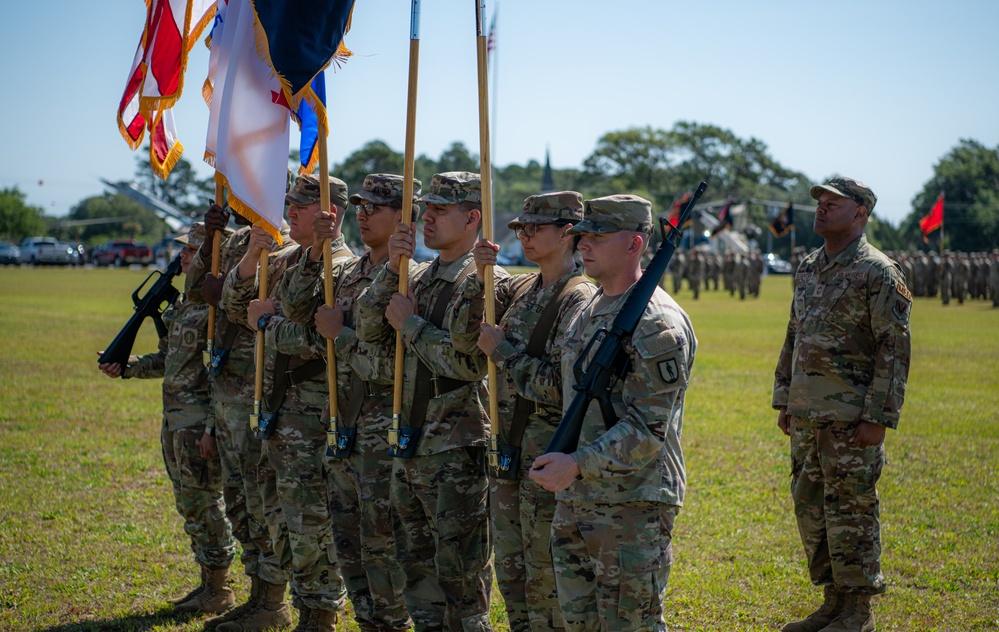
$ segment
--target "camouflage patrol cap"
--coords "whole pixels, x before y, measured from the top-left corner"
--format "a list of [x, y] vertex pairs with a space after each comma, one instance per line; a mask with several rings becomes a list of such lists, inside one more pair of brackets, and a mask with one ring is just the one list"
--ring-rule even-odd
[[575, 224], [582, 220], [582, 197], [580, 193], [573, 191], [561, 191], [530, 196], [525, 199], [521, 214], [508, 223], [509, 228], [514, 229], [523, 224], [546, 224], [553, 223], [559, 220], [567, 220]]
[[568, 234], [597, 233], [610, 233], [624, 230], [629, 231], [652, 233], [652, 221], [651, 216], [652, 202], [638, 196], [627, 194], [619, 194], [588, 200], [583, 203], [583, 221], [569, 229]]
[[[362, 186], [362, 190], [351, 195], [349, 199], [350, 203], [355, 204], [371, 203], [377, 205], [391, 206], [397, 208], [401, 208], [403, 199], [404, 179], [401, 175], [385, 174], [369, 174], [365, 178]], [[422, 184], [420, 180], [414, 179], [413, 199], [415, 201], [421, 190]]]
[[435, 174], [432, 179], [429, 192], [420, 197], [417, 201], [431, 204], [445, 205], [459, 203], [465, 201], [475, 203], [482, 203], [480, 174], [463, 171], [461, 172], [447, 172]]
[[873, 211], [878, 196], [864, 183], [855, 179], [837, 176], [831, 179], [824, 185], [817, 185], [810, 188], [810, 196], [818, 201], [823, 191], [829, 191], [839, 196], [854, 200], [858, 205], [866, 206], [869, 216]]
[[[302, 206], [307, 206], [320, 201], [320, 176], [312, 174], [298, 177], [295, 182], [293, 187], [286, 195], [285, 199], [287, 204], [292, 204]], [[341, 179], [329, 176], [330, 203], [345, 209], [348, 203], [347, 186]]]
[[191, 225], [186, 233], [182, 233], [174, 238], [174, 242], [186, 246], [199, 247], [204, 243], [206, 234], [204, 222], [196, 222]]

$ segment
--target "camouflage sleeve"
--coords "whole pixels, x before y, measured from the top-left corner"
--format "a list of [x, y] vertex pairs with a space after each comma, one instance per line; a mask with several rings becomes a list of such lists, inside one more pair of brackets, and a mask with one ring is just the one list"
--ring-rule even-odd
[[681, 413], [674, 408], [683, 400], [680, 396], [687, 387], [689, 367], [688, 355], [689, 343], [681, 332], [673, 327], [663, 329], [643, 327], [634, 340], [634, 348], [630, 354], [634, 369], [624, 380], [622, 395], [625, 411], [617, 423], [595, 441], [573, 453], [583, 479], [593, 479], [632, 473], [645, 467], [657, 457], [664, 444], [667, 431]]
[[135, 379], [163, 378], [165, 373], [166, 356], [167, 354], [169, 343], [168, 337], [159, 338], [158, 348], [157, 352], [152, 353], [137, 357], [131, 357], [124, 368], [121, 376], [125, 379]]
[[[313, 327], [296, 323], [281, 315], [275, 315], [271, 320], [265, 330], [265, 343], [267, 347], [275, 349], [279, 352], [291, 356], [315, 358], [320, 357], [325, 358], [325, 340], [316, 331]], [[322, 352], [317, 352], [321, 348]]]
[[247, 325], [247, 308], [250, 302], [259, 296], [256, 274], [241, 280], [238, 275], [238, 266], [234, 266], [225, 277], [221, 299], [221, 306], [225, 311], [228, 319], [233, 322]]
[[893, 266], [887, 266], [873, 281], [869, 295], [871, 325], [875, 340], [874, 374], [866, 395], [861, 420], [876, 423], [893, 429], [898, 427], [900, 410], [903, 403], [911, 355], [909, 318], [912, 299], [899, 270]]
[[323, 302], [322, 286], [323, 280], [323, 261], [313, 262], [308, 259], [308, 249], [298, 262], [287, 269], [280, 282], [278, 293], [282, 298], [282, 306], [286, 317], [297, 323], [306, 324], [311, 322], [317, 309]]
[[[449, 312], [448, 327], [451, 345], [461, 353], [469, 355], [478, 355], [482, 353], [477, 344], [480, 332], [480, 324], [485, 321], [485, 302], [484, 287], [476, 282], [480, 289], [474, 293], [466, 293], [466, 285], [460, 286], [459, 299], [451, 305]], [[510, 276], [502, 267], [494, 266], [494, 292], [499, 288], [509, 283]], [[495, 318], [499, 321], [499, 309]], [[468, 278], [474, 279], [474, 274]]]
[[356, 335], [359, 340], [375, 344], [381, 344], [394, 337], [394, 331], [383, 315], [392, 296], [398, 290], [399, 275], [389, 270], [387, 265], [384, 265], [370, 285], [364, 291], [357, 300], [357, 312], [355, 321]]
[[210, 261], [205, 262], [200, 249], [192, 259], [185, 277], [185, 294], [187, 301], [196, 304], [203, 304], [204, 300], [201, 291], [203, 284], [205, 275], [210, 271]]
[[501, 343], [490, 356], [499, 369], [508, 373], [513, 382], [515, 389], [520, 396], [530, 400], [548, 403], [560, 402], [563, 396], [561, 368], [563, 342], [572, 319], [584, 304], [588, 302], [594, 291], [593, 285], [584, 284], [579, 286], [566, 296], [560, 308], [556, 321], [556, 332], [544, 358], [534, 358], [526, 353], [526, 348], [518, 348], [507, 340]]
[[786, 331], [785, 340], [780, 353], [775, 373], [772, 401], [772, 408], [779, 409], [788, 405], [792, 368], [794, 342], [797, 325], [793, 300], [792, 302], [789, 320]]
[[395, 361], [395, 340], [390, 341], [391, 346], [374, 344], [361, 341], [355, 337], [353, 349], [349, 349], [349, 355], [348, 359], [351, 369], [357, 373], [363, 380], [385, 385], [394, 383]]
[[[517, 277], [506, 275], [508, 276], [496, 278], [494, 284], [496, 319], [499, 322], [511, 302], [513, 294], [513, 280]], [[463, 296], [471, 300], [476, 298], [484, 299], [484, 283], [479, 282], [474, 274], [466, 278], [460, 289]]]

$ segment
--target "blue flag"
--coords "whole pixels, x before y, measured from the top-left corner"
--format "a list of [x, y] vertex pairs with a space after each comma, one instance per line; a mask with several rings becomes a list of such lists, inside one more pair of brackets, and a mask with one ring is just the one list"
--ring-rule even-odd
[[[300, 127], [301, 134], [300, 141], [300, 159], [301, 165], [299, 171], [300, 175], [308, 175], [314, 171], [319, 159], [318, 152], [318, 142], [320, 130], [320, 124], [319, 119], [310, 99], [304, 97], [299, 104], [296, 114]], [[320, 72], [313, 80], [311, 84], [312, 91], [320, 104], [321, 109], [325, 115], [326, 95], [324, 73]], [[324, 119], [322, 127], [324, 132], [328, 129]]]

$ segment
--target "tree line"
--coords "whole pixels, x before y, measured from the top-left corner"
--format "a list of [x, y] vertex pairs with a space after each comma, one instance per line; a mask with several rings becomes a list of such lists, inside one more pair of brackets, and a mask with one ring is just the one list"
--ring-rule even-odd
[[[714, 125], [680, 121], [670, 129], [641, 127], [605, 133], [580, 168], [554, 169], [550, 172], [556, 190], [578, 190], [585, 198], [621, 192], [635, 193], [651, 200], [660, 214], [667, 214], [672, 204], [704, 178], [709, 182], [709, 199], [766, 200], [812, 205], [808, 192], [813, 182], [804, 174], [778, 162], [761, 139], [740, 137], [729, 130]], [[938, 161], [931, 178], [913, 199], [911, 212], [896, 227], [875, 214], [868, 228], [869, 239], [884, 250], [938, 249], [939, 233], [933, 235], [929, 245], [924, 243], [917, 223], [941, 193], [945, 195], [944, 247], [975, 252], [999, 246], [999, 147], [989, 148], [974, 140], [963, 139]], [[25, 195], [15, 187], [0, 190], [0, 238], [17, 241], [24, 237], [45, 233], [91, 245], [116, 237], [131, 237], [156, 242], [170, 231], [152, 212], [114, 192], [86, 198], [75, 205], [65, 219], [82, 220], [128, 217], [121, 221], [60, 227], [59, 219], [43, 215], [42, 209], [25, 204]], [[165, 201], [198, 217], [215, 190], [210, 178], [199, 179], [190, 163], [182, 158], [166, 181], [154, 177], [143, 156], [137, 158], [136, 182]], [[525, 197], [540, 192], [545, 166], [533, 159], [524, 165], [513, 164], [494, 168], [494, 211], [500, 220], [518, 213]], [[330, 168], [332, 174], [344, 180], [351, 191], [359, 190], [367, 173], [402, 173], [404, 156], [381, 140], [372, 140]], [[435, 158], [420, 154], [415, 160], [415, 175], [427, 186], [434, 172], [478, 169], [478, 156], [457, 141]], [[763, 234], [777, 209], [749, 203], [746, 223], [752, 233]], [[796, 243], [812, 249], [821, 245], [821, 239], [811, 231], [811, 216], [796, 219]], [[348, 213], [343, 230], [348, 239], [359, 243], [356, 219]], [[775, 251], [789, 256], [790, 242], [787, 238], [773, 241]], [[295, 165], [294, 152], [289, 164]]]

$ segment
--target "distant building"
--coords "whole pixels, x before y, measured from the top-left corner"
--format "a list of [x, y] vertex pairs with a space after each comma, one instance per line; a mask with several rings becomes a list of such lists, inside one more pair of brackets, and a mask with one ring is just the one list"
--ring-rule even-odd
[[546, 146], [546, 159], [540, 189], [540, 193], [549, 193], [557, 191], [553, 178], [553, 174], [550, 162], [550, 151]]

